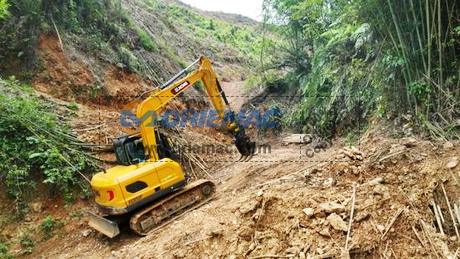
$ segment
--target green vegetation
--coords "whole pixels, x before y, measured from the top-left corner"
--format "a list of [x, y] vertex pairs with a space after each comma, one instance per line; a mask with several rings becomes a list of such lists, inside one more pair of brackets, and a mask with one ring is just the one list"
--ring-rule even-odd
[[7, 245], [1, 240], [0, 241], [0, 259], [11, 259], [15, 257], [9, 253], [9, 250]]
[[139, 28], [136, 28], [136, 31], [140, 39], [140, 41], [142, 45], [146, 50], [154, 52], [158, 51], [157, 47], [154, 45], [149, 36], [148, 33], [143, 30]]
[[36, 192], [37, 182], [45, 184], [50, 194], [70, 195], [73, 191], [90, 188], [83, 181], [84, 174], [93, 170], [93, 163], [87, 155], [76, 144], [76, 138], [71, 135], [64, 121], [60, 121], [53, 112], [57, 108], [55, 104], [49, 103], [44, 103], [28, 93], [30, 88], [15, 81], [0, 80], [0, 135], [0, 160], [1, 182], [6, 185], [6, 190], [20, 202], [24, 198], [37, 197]]
[[394, 119], [406, 115], [411, 115], [416, 124], [427, 130], [436, 138], [446, 138], [458, 137], [455, 130], [459, 112], [458, 105], [460, 98], [460, 72], [459, 54], [460, 38], [458, 32], [460, 21], [458, 16], [460, 6], [453, 0], [443, 1], [415, 0], [405, 1], [391, 0], [353, 1], [335, 0], [331, 1], [321, 0], [310, 1], [292, 0], [266, 0], [264, 4], [267, 24], [277, 24], [278, 33], [284, 36], [284, 42], [270, 45], [285, 53], [277, 63], [272, 61], [269, 67], [288, 67], [290, 72], [282, 80], [287, 82], [288, 91], [299, 93], [304, 96], [300, 107], [289, 123], [306, 125], [305, 131], [319, 133], [323, 135], [345, 134], [370, 118], [381, 118]]
[[31, 254], [36, 243], [36, 241], [32, 239], [26, 234], [24, 234], [21, 238], [20, 243], [23, 250], [22, 254]]
[[[159, 85], [201, 55], [209, 56], [216, 61], [232, 64], [243, 65], [249, 73], [254, 73], [261, 55], [264, 38], [259, 32], [259, 25], [249, 19], [215, 15], [203, 15], [198, 11], [178, 3], [150, 0], [137, 0], [122, 8], [121, 1], [89, 0], [78, 1], [70, 0], [59, 1], [41, 0], [10, 0], [9, 16], [5, 20], [0, 19], [0, 43], [5, 49], [0, 55], [0, 70], [3, 76], [15, 75], [21, 79], [31, 79], [36, 71], [41, 69], [40, 60], [36, 52], [40, 39], [44, 35], [53, 35], [58, 38], [63, 51], [70, 55], [75, 53], [92, 59], [90, 70], [96, 75], [100, 75], [109, 63], [128, 72], [137, 73]], [[98, 76], [94, 85], [104, 85]]]
[[1, 20], [8, 16], [9, 14], [9, 10], [8, 12], [9, 5], [7, 1], [8, 0], [0, 0], [0, 20]]
[[56, 220], [51, 217], [52, 216], [47, 216], [43, 221], [39, 227], [40, 231], [42, 231], [43, 232], [42, 241], [44, 241], [54, 237], [55, 233], [55, 230], [61, 227], [66, 224], [66, 222], [61, 220]]

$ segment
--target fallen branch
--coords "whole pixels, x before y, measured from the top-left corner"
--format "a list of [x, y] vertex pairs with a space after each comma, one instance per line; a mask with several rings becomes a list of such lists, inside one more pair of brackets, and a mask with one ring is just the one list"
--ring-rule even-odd
[[319, 255], [312, 258], [313, 259], [320, 259], [331, 258], [336, 256], [336, 254], [326, 254], [322, 255]]
[[458, 242], [460, 242], [460, 237], [458, 229], [456, 223], [456, 221], [453, 214], [450, 203], [445, 190], [443, 183], [441, 183], [441, 186], [447, 203], [450, 215], [454, 225], [454, 227], [457, 237]]
[[101, 127], [106, 126], [106, 124], [101, 124], [93, 127], [82, 129], [75, 129], [71, 131], [78, 132], [85, 131], [89, 131], [93, 130], [98, 129]]
[[268, 258], [292, 258], [296, 256], [294, 255], [283, 255], [285, 256], [281, 255], [259, 255], [261, 256], [250, 257], [250, 259]]
[[378, 162], [381, 162], [387, 159], [402, 153], [406, 150], [404, 150], [393, 154], [391, 154], [379, 160]]
[[449, 171], [457, 186], [459, 186], [460, 185], [457, 179], [452, 172], [452, 170], [449, 170]]
[[201, 238], [196, 240], [190, 241], [184, 244], [186, 245], [186, 246], [191, 244], [203, 241], [212, 238], [210, 237], [204, 237], [206, 238]]
[[453, 258], [456, 259], [459, 251], [460, 249], [460, 248], [458, 248], [455, 253]]
[[347, 234], [345, 248], [346, 251], [348, 251], [348, 245], [351, 229], [351, 227], [353, 219], [354, 209], [355, 205], [356, 191], [356, 186], [353, 187], [352, 206], [350, 215], [350, 219]]
[[54, 21], [53, 16], [51, 16], [51, 19], [54, 26], [55, 30], [57, 34], [61, 49], [62, 53], [64, 53], [64, 48], [62, 40], [60, 34], [56, 25]]
[[389, 231], [396, 220], [403, 211], [405, 209], [401, 208], [396, 214], [391, 221], [389, 225], [386, 229], [386, 230], [380, 239], [382, 240], [386, 235]]
[[311, 165], [295, 172], [289, 174], [275, 179], [272, 179], [266, 182], [256, 185], [256, 187], [260, 187], [266, 185], [274, 183], [281, 180], [287, 180], [292, 176], [298, 174], [303, 171], [311, 167]]
[[459, 207], [455, 204], [454, 205], [454, 209], [457, 219], [457, 220], [460, 225], [460, 211]]
[[424, 241], [423, 243], [423, 241], [417, 232], [417, 231], [413, 225], [412, 228], [412, 229], [415, 235], [419, 241], [424, 247], [426, 250], [426, 245]]
[[434, 203], [434, 200], [432, 205], [434, 209], [435, 214], [435, 218], [440, 229], [440, 233], [443, 235], [444, 235], [443, 226], [442, 228], [442, 223], [439, 213], [440, 215], [440, 213], [435, 202]]
[[432, 240], [431, 239], [429, 233], [427, 233], [427, 228], [425, 222], [421, 219], [420, 218], [420, 222], [422, 226], [422, 231], [427, 238], [431, 246], [433, 251], [435, 254], [438, 259], [439, 257], [438, 252], [436, 250]]
[[442, 223], [445, 223], [445, 220], [442, 214], [442, 211], [440, 205], [438, 204], [437, 206], [438, 212], [440, 216]]

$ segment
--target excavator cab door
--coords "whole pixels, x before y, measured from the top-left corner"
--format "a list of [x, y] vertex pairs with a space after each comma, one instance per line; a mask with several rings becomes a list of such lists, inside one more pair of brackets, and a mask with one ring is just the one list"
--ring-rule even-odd
[[126, 165], [130, 165], [139, 163], [145, 161], [146, 159], [144, 148], [142, 141], [142, 138], [128, 135], [124, 135], [114, 140], [114, 145], [117, 161], [121, 164]]

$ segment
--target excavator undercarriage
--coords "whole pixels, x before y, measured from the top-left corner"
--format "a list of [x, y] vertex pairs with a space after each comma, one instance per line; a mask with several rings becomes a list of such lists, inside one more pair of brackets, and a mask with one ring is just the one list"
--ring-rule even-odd
[[198, 180], [187, 185], [182, 189], [170, 195], [163, 198], [152, 204], [140, 209], [127, 214], [111, 216], [102, 216], [90, 211], [90, 216], [89, 225], [105, 235], [112, 238], [120, 234], [120, 224], [129, 221], [129, 225], [132, 231], [140, 235], [147, 235], [148, 232], [154, 231], [172, 222], [185, 214], [185, 213], [201, 206], [212, 199], [215, 192], [215, 186], [213, 182], [206, 180]]

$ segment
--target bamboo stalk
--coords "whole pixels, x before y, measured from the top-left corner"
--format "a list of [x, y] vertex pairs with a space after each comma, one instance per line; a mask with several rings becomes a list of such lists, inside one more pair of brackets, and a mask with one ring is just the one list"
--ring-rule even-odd
[[346, 251], [348, 251], [348, 244], [351, 230], [351, 226], [352, 224], [354, 211], [356, 195], [356, 186], [353, 186], [353, 195], [352, 206], [350, 215], [350, 219], [347, 234], [345, 248]]
[[443, 183], [441, 183], [441, 186], [447, 203], [449, 210], [449, 212], [453, 222], [455, 231], [457, 236], [457, 241], [460, 242], [460, 236], [456, 223], [453, 213], [451, 209], [450, 203], [445, 190]]
[[454, 205], [454, 209], [457, 219], [459, 226], [460, 224], [460, 212], [459, 208], [455, 203]]
[[427, 238], [431, 246], [433, 251], [438, 259], [439, 258], [440, 258], [431, 238], [427, 230], [427, 228], [425, 222], [421, 219], [420, 218], [420, 222], [422, 226], [422, 231]]
[[442, 61], [443, 53], [441, 39], [442, 35], [442, 31], [441, 12], [441, 0], [437, 0], [438, 6], [438, 42], [439, 60], [439, 82], [441, 89], [443, 85], [443, 68]]
[[428, 65], [427, 63], [428, 69], [428, 78], [431, 78], [431, 41], [430, 22], [429, 5], [429, 1], [431, 0], [427, 0], [425, 1], [426, 5], [425, 7], [426, 13], [427, 31], [428, 50], [428, 55], [427, 60], [428, 58]]
[[435, 202], [433, 200], [433, 205], [432, 205], [434, 210], [435, 216], [436, 221], [439, 227], [440, 231], [441, 234], [444, 235], [444, 233], [441, 220], [438, 209], [437, 210], [437, 206]]
[[[423, 48], [423, 46], [419, 29], [419, 28], [416, 24], [416, 31], [418, 42], [419, 47], [421, 55], [421, 58], [422, 60], [425, 73], [426, 75], [427, 71], [427, 66], [425, 60]], [[413, 0], [410, 0], [410, 4], [413, 18], [413, 21], [417, 23], [417, 17], [416, 19], [415, 8], [413, 2]], [[423, 21], [422, 19], [422, 23], [423, 25]]]
[[441, 219], [442, 223], [445, 223], [444, 217], [443, 217], [441, 209], [439, 205], [437, 205], [438, 212]]
[[389, 231], [396, 220], [403, 211], [405, 209], [401, 208], [395, 215], [386, 229], [386, 230], [382, 236], [381, 236], [380, 240], [382, 240], [386, 235]]

